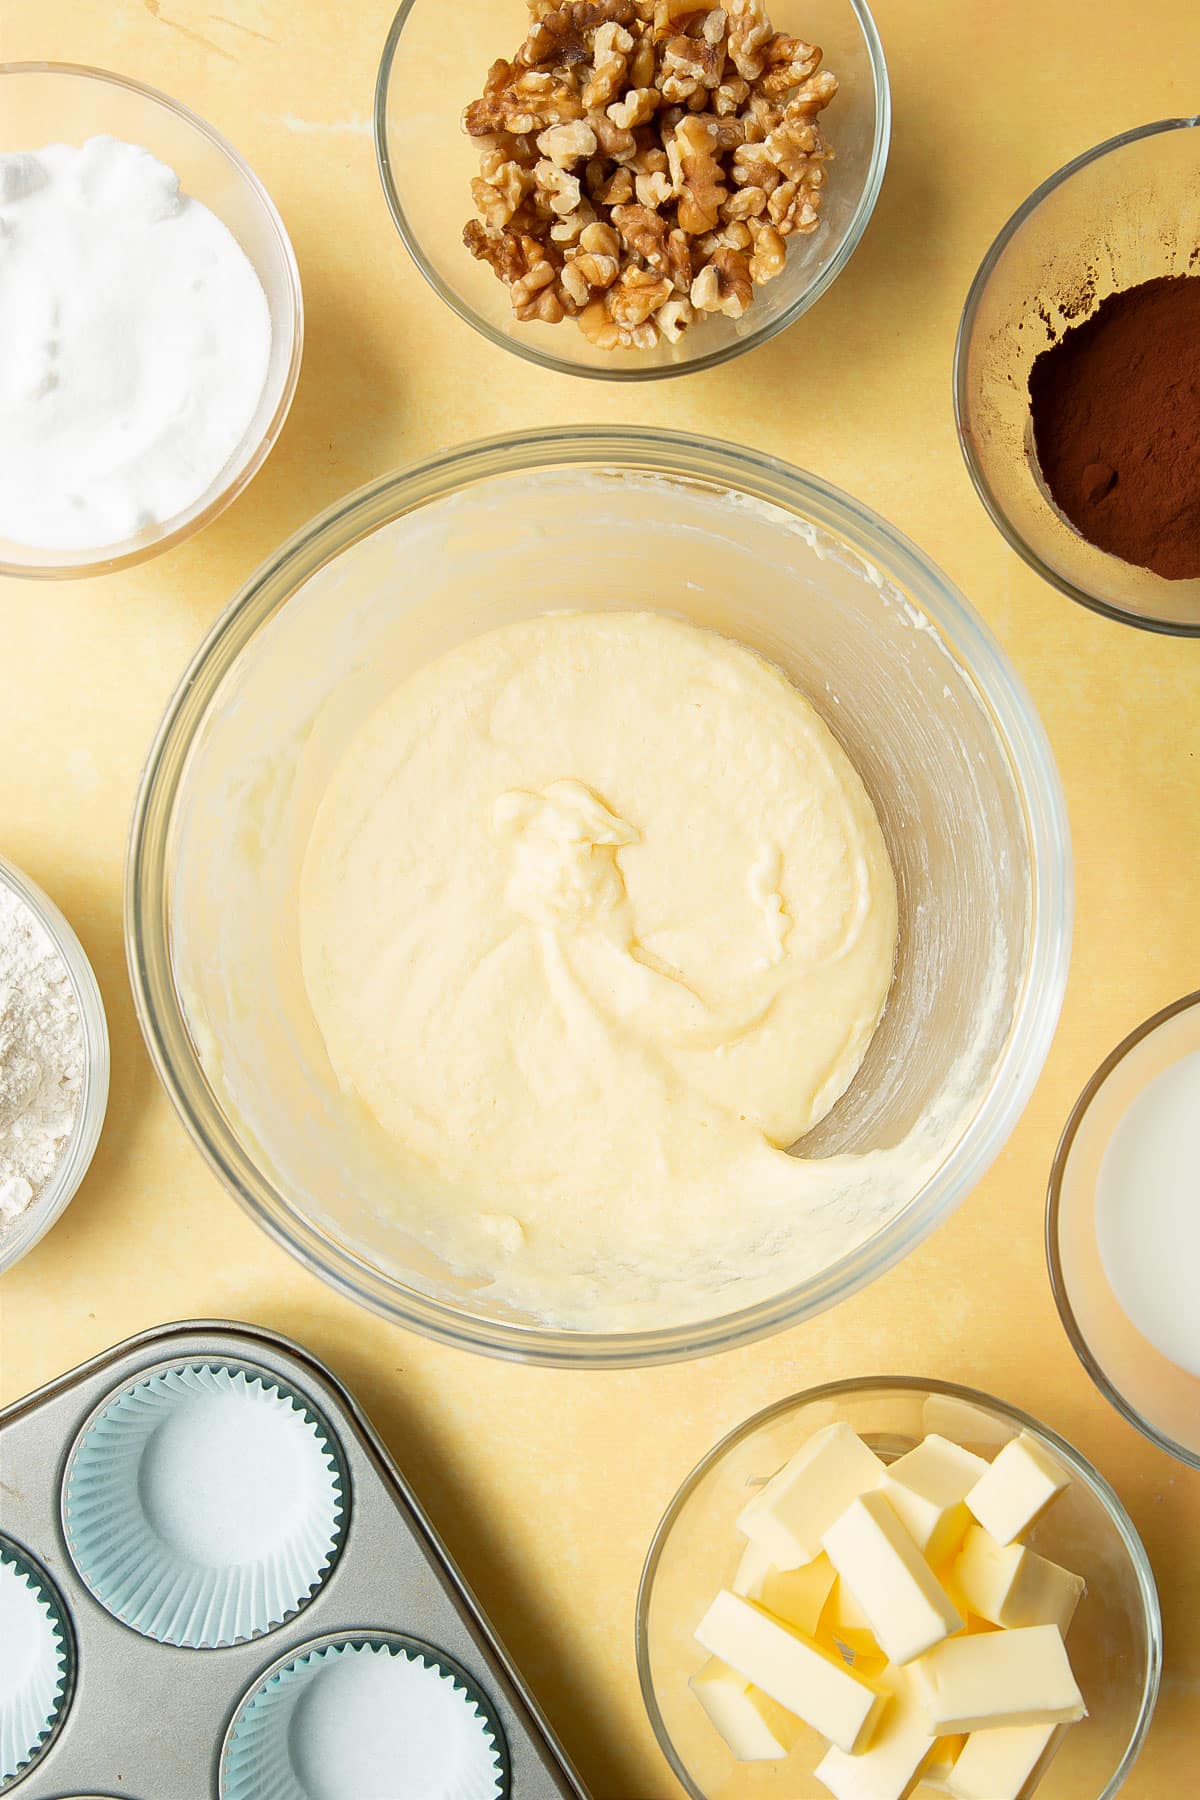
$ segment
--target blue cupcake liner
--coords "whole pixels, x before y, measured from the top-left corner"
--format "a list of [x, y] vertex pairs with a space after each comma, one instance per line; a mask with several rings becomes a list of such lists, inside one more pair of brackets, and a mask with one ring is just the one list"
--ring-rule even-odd
[[344, 1538], [348, 1515], [348, 1478], [331, 1433], [305, 1400], [253, 1367], [204, 1362], [157, 1371], [111, 1398], [85, 1427], [69, 1460], [62, 1501], [64, 1532], [77, 1571], [96, 1599], [120, 1622], [158, 1642], [196, 1649], [219, 1648], [263, 1635], [300, 1612], [327, 1579]]
[[227, 1735], [221, 1766], [220, 1800], [508, 1800], [509, 1757], [501, 1726], [486, 1698], [462, 1668], [425, 1644], [390, 1633], [353, 1633], [320, 1640], [268, 1674], [241, 1704]]
[[65, 1611], [48, 1577], [12, 1541], [0, 1538], [0, 1792], [39, 1755], [65, 1713], [68, 1704], [72, 1669], [72, 1646]]

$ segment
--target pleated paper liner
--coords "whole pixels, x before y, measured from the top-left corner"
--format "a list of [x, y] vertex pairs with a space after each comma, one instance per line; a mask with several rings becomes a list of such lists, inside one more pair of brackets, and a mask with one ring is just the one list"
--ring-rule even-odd
[[72, 1671], [72, 1644], [65, 1611], [48, 1576], [17, 1545], [0, 1536], [0, 1791], [41, 1753], [65, 1713], [69, 1700]]
[[227, 1735], [221, 1765], [220, 1800], [508, 1800], [509, 1762], [503, 1731], [488, 1701], [466, 1672], [436, 1649], [396, 1634], [370, 1632], [326, 1637], [267, 1674], [240, 1706]]
[[349, 1507], [349, 1481], [332, 1433], [304, 1399], [252, 1367], [208, 1361], [160, 1370], [111, 1398], [85, 1427], [69, 1459], [62, 1508], [65, 1536], [78, 1572], [97, 1600], [117, 1619], [143, 1635], [166, 1644], [203, 1649], [225, 1646], [263, 1635], [299, 1612], [328, 1577], [344, 1539]]

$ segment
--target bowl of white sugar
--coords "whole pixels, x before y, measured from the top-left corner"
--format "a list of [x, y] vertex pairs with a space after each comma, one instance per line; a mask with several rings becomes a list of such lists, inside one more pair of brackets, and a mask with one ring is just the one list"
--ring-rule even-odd
[[299, 274], [285, 228], [265, 189], [242, 159], [207, 123], [165, 95], [114, 74], [68, 65], [0, 64], [0, 572], [56, 578], [100, 573], [134, 564], [192, 535], [225, 508], [257, 472], [280, 433], [295, 389], [303, 344]]
[[102, 1000], [94, 972], [72, 928], [47, 896], [13, 865], [0, 856], [0, 1274], [28, 1252], [59, 1218], [84, 1178], [98, 1142], [106, 1110], [109, 1081], [109, 1044]]

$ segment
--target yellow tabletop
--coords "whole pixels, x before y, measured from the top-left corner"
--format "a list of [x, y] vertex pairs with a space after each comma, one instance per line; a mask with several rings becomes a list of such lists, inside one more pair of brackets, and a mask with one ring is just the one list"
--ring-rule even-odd
[[[103, 581], [0, 584], [0, 849], [47, 889], [75, 925], [100, 978], [113, 1039], [113, 1099], [93, 1171], [59, 1225], [0, 1285], [0, 1401], [17, 1396], [129, 1333], [162, 1321], [207, 1314], [251, 1320], [301, 1339], [355, 1389], [431, 1513], [599, 1800], [678, 1800], [643, 1713], [633, 1666], [637, 1574], [659, 1516], [683, 1475], [722, 1433], [768, 1401], [828, 1378], [891, 1371], [961, 1380], [1015, 1401], [1075, 1442], [1117, 1488], [1145, 1541], [1162, 1591], [1168, 1662], [1156, 1723], [1126, 1790], [1131, 1800], [1181, 1800], [1200, 1791], [1200, 1479], [1143, 1440], [1098, 1396], [1062, 1333], [1046, 1277], [1041, 1232], [1047, 1170], [1066, 1111], [1100, 1058], [1129, 1028], [1200, 980], [1200, 663], [1196, 644], [1134, 632], [1083, 612], [1038, 580], [1004, 545], [972, 493], [955, 441], [950, 395], [952, 341], [965, 290], [994, 232], [1037, 182], [1074, 154], [1125, 127], [1195, 109], [1196, 0], [943, 0], [879, 0], [875, 8], [895, 87], [896, 121], [890, 168], [866, 239], [830, 294], [782, 338], [715, 372], [632, 391], [540, 372], [494, 350], [444, 308], [412, 267], [391, 225], [375, 170], [368, 118], [390, 0], [0, 0], [0, 57], [94, 63], [162, 87], [210, 119], [248, 158], [278, 203], [298, 253], [309, 317], [304, 367], [290, 420], [263, 473], [220, 520], [183, 548]], [[738, 439], [812, 469], [877, 508], [941, 564], [1002, 638], [1042, 713], [1066, 784], [1077, 863], [1078, 927], [1063, 1020], [1032, 1102], [996, 1165], [954, 1218], [890, 1275], [820, 1319], [745, 1350], [675, 1368], [592, 1375], [518, 1368], [439, 1347], [391, 1327], [333, 1294], [257, 1230], [204, 1168], [151, 1071], [133, 1013], [121, 939], [121, 862], [135, 784], [152, 731], [198, 638], [259, 561], [309, 516], [360, 483], [407, 460], [487, 432], [553, 423], [637, 421]]]

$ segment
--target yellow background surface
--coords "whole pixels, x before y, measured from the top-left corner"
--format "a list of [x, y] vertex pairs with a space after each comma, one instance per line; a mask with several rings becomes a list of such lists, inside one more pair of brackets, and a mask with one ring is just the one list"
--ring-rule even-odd
[[[816, 308], [780, 339], [717, 372], [631, 391], [543, 373], [495, 351], [443, 307], [408, 262], [382, 200], [367, 121], [390, 5], [385, 0], [82, 0], [0, 0], [0, 58], [92, 62], [160, 86], [208, 117], [250, 160], [280, 206], [300, 263], [308, 312], [305, 360], [293, 413], [266, 468], [227, 514], [184, 548], [104, 581], [0, 584], [0, 849], [45, 887], [76, 926], [101, 982], [114, 1046], [109, 1121], [90, 1176], [57, 1228], [0, 1286], [0, 1401], [15, 1397], [129, 1333], [168, 1319], [224, 1314], [283, 1330], [327, 1360], [371, 1413], [600, 1800], [677, 1800], [640, 1705], [633, 1660], [634, 1591], [650, 1535], [681, 1478], [718, 1436], [768, 1401], [831, 1377], [891, 1371], [958, 1379], [1015, 1401], [1069, 1437], [1114, 1483], [1148, 1546], [1162, 1592], [1167, 1656], [1162, 1701], [1129, 1800], [1181, 1800], [1200, 1791], [1200, 1479], [1142, 1440], [1094, 1391], [1059, 1326], [1045, 1270], [1041, 1228], [1048, 1166], [1066, 1113], [1092, 1068], [1128, 1029], [1200, 980], [1200, 645], [1134, 632], [1089, 615], [1044, 585], [1007, 550], [973, 495], [955, 443], [949, 386], [953, 336], [968, 283], [993, 234], [1035, 184], [1073, 154], [1125, 127], [1194, 108], [1200, 64], [1194, 0], [878, 0], [897, 108], [891, 162], [874, 220], [848, 269]], [[623, 1375], [536, 1371], [471, 1357], [411, 1337], [341, 1300], [272, 1245], [208, 1175], [152, 1074], [132, 1011], [121, 940], [121, 864], [135, 784], [152, 731], [199, 636], [264, 556], [320, 507], [403, 461], [493, 430], [575, 421], [649, 422], [739, 439], [814, 470], [879, 509], [944, 567], [1006, 643], [1047, 725], [1067, 791], [1077, 864], [1078, 924], [1063, 1021], [1032, 1103], [996, 1165], [958, 1213], [900, 1267], [831, 1314], [754, 1347], [690, 1365]]]

